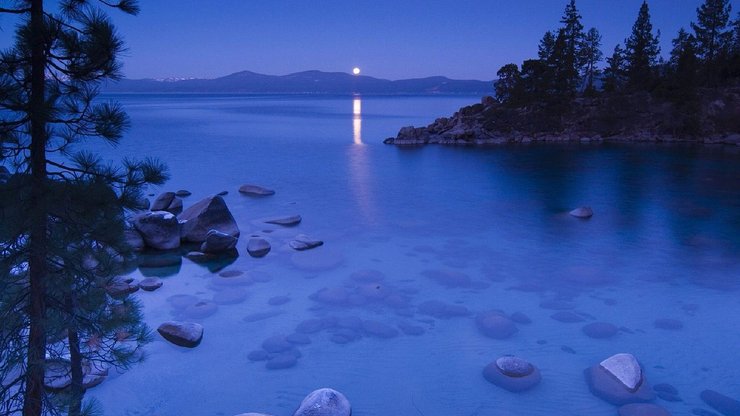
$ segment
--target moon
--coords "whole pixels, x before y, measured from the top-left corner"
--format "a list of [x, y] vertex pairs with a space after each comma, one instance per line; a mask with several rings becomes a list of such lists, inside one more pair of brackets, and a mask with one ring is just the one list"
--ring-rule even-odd
[[361, 71], [359, 67], [354, 67], [352, 71], [353, 75], [357, 76], [358, 75], [359, 75]]

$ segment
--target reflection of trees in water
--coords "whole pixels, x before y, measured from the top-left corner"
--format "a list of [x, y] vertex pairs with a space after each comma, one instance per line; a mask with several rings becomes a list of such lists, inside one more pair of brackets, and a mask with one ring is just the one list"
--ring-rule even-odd
[[[116, 277], [128, 267], [131, 256], [123, 237], [124, 223], [123, 212], [112, 189], [103, 183], [86, 181], [50, 182], [46, 194], [49, 211], [49, 238], [46, 308], [46, 347], [45, 407], [48, 412], [82, 413], [82, 396], [86, 388], [103, 380], [110, 368], [126, 368], [141, 359], [141, 346], [149, 340], [149, 330], [143, 323], [138, 303], [120, 289], [124, 283]], [[30, 247], [28, 243], [28, 211], [29, 180], [27, 176], [16, 175], [0, 186], [0, 249], [2, 253], [0, 283], [0, 308], [3, 318], [0, 342], [0, 409], [4, 415], [20, 411], [23, 398], [29, 328], [28, 305], [30, 301], [27, 266]]]

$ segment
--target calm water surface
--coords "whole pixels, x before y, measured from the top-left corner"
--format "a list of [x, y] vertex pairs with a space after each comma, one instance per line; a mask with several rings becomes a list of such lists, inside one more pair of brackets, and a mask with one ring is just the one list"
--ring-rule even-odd
[[[324, 386], [342, 391], [353, 404], [353, 415], [615, 415], [616, 408], [590, 394], [582, 370], [617, 352], [632, 352], [642, 363], [649, 383], [670, 383], [678, 389], [683, 402], [656, 402], [679, 415], [701, 406], [700, 391], [710, 388], [738, 398], [740, 387], [740, 148], [583, 145], [521, 146], [480, 149], [443, 147], [399, 148], [381, 144], [405, 125], [425, 125], [479, 99], [472, 97], [326, 97], [171, 95], [115, 95], [132, 117], [133, 127], [118, 149], [98, 148], [110, 160], [124, 155], [157, 156], [168, 163], [173, 178], [159, 191], [189, 189], [194, 195], [185, 199], [186, 206], [220, 191], [230, 191], [225, 198], [242, 231], [238, 259], [221, 270], [245, 272], [230, 279], [185, 259], [178, 268], [136, 270], [132, 276], [165, 275], [162, 289], [138, 294], [152, 329], [170, 318], [201, 322], [206, 329], [202, 345], [192, 350], [172, 346], [159, 337], [147, 346], [148, 360], [123, 374], [115, 374], [87, 394], [101, 402], [107, 415], [231, 415], [251, 411], [290, 416], [306, 393]], [[517, 395], [486, 382], [480, 371], [504, 353], [522, 356], [539, 367], [544, 380], [536, 389]], [[328, 327], [309, 334], [310, 344], [296, 347], [301, 356], [293, 368], [272, 371], [247, 356], [270, 337], [291, 335], [302, 322], [304, 330], [318, 319]], [[494, 309], [525, 314], [532, 320], [506, 341], [487, 338], [475, 328], [474, 314]], [[469, 308], [469, 317], [428, 316], [417, 307], [432, 299]], [[580, 328], [591, 321], [610, 322], [622, 329], [610, 339], [590, 339]], [[266, 237], [274, 249], [263, 259], [252, 259], [246, 252], [246, 241], [252, 233]], [[326, 241], [324, 246], [308, 252], [294, 252], [286, 243], [299, 232]], [[355, 316], [387, 330], [389, 338], [337, 327], [337, 321], [351, 325]], [[267, 225], [259, 219], [280, 214], [302, 214], [303, 222], [293, 229]], [[238, 195], [237, 188], [247, 182], [276, 189], [273, 197], [255, 199]], [[563, 307], [580, 313], [585, 322], [564, 324], [549, 317]], [[566, 214], [580, 205], [592, 205], [596, 216], [583, 222]], [[682, 330], [657, 329], [655, 319], [679, 319]], [[355, 279], [370, 272], [384, 280], [367, 285]], [[400, 328], [411, 328], [424, 334], [407, 336]], [[209, 310], [192, 306], [205, 300]]]

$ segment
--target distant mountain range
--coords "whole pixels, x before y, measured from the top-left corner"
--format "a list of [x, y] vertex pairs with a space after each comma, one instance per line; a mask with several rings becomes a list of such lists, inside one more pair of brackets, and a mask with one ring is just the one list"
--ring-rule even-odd
[[158, 92], [181, 93], [259, 93], [306, 94], [479, 94], [493, 94], [493, 81], [463, 80], [454, 80], [441, 76], [393, 81], [366, 76], [359, 76], [338, 72], [325, 72], [313, 70], [281, 76], [267, 75], [244, 71], [213, 79], [170, 79], [166, 80], [144, 79], [135, 80], [125, 79], [105, 85], [103, 92], [135, 92], [139, 93]]

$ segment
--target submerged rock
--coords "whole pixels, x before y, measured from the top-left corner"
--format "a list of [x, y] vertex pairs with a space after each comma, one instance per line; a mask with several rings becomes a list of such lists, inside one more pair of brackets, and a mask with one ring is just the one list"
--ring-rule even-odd
[[472, 281], [468, 275], [457, 271], [441, 270], [424, 270], [421, 274], [448, 288], [471, 287]]
[[582, 322], [586, 319], [575, 312], [571, 311], [560, 311], [555, 313], [550, 316], [554, 320], [565, 323], [573, 323]]
[[510, 337], [517, 333], [518, 329], [513, 321], [497, 311], [491, 311], [487, 312], [481, 313], [476, 316], [476, 324], [481, 333], [482, 333], [486, 336], [497, 339], [505, 339]]
[[350, 403], [343, 394], [335, 390], [328, 388], [323, 388], [311, 392], [301, 403], [299, 407], [293, 414], [293, 416], [351, 416], [352, 412]]
[[274, 195], [276, 191], [256, 185], [246, 184], [239, 187], [239, 192], [245, 195], [252, 196], [267, 196]]
[[575, 217], [584, 219], [591, 218], [593, 215], [593, 211], [591, 207], [583, 206], [585, 207], [580, 207], [573, 210], [569, 212], [570, 215]]
[[612, 404], [619, 405], [652, 401], [656, 396], [644, 378], [642, 368], [632, 354], [621, 353], [608, 358], [600, 363], [585, 370], [585, 376], [591, 392], [596, 396]]
[[619, 331], [618, 327], [612, 324], [604, 322], [596, 322], [585, 325], [581, 330], [588, 336], [592, 338], [599, 339], [611, 338], [616, 335]]
[[162, 280], [156, 277], [148, 277], [139, 282], [139, 286], [142, 290], [150, 292], [160, 288], [163, 284]]
[[322, 240], [316, 240], [304, 234], [300, 234], [293, 239], [289, 244], [291, 248], [300, 251], [312, 249], [320, 246], [324, 244]]
[[683, 328], [683, 323], [677, 319], [661, 318], [663, 319], [658, 319], [654, 321], [654, 327], [659, 329], [670, 330], [679, 330]]
[[265, 365], [267, 369], [285, 369], [293, 367], [297, 364], [297, 358], [294, 354], [288, 353], [280, 353], [270, 358]]
[[618, 410], [618, 416], [671, 416], [671, 413], [664, 408], [660, 406], [654, 404], [644, 403], [631, 403], [633, 404], [622, 405]]
[[199, 345], [202, 339], [204, 330], [202, 325], [195, 323], [173, 321], [169, 321], [160, 325], [157, 330], [163, 338], [176, 345], [189, 348], [193, 348]]
[[426, 315], [432, 316], [439, 319], [448, 319], [458, 317], [462, 317], [470, 315], [470, 312], [467, 307], [460, 305], [455, 305], [436, 300], [431, 300], [419, 304], [418, 309], [419, 313]]
[[285, 226], [294, 226], [298, 224], [302, 221], [302, 217], [299, 215], [294, 215], [292, 216], [278, 217], [270, 218], [263, 221], [266, 223], [278, 225]]
[[725, 416], [740, 416], [740, 401], [734, 399], [712, 390], [705, 390], [701, 392], [700, 397], [705, 403]]
[[263, 257], [269, 253], [271, 249], [270, 243], [266, 240], [262, 238], [250, 238], [249, 242], [248, 240], [247, 250], [250, 256], [258, 258]]
[[370, 320], [366, 320], [362, 322], [362, 329], [368, 336], [372, 336], [380, 338], [391, 338], [395, 337], [399, 335], [399, 331], [391, 326], [378, 321]]
[[538, 369], [526, 360], [513, 356], [503, 356], [486, 366], [483, 371], [483, 375], [486, 380], [500, 387], [512, 392], [519, 392], [531, 389], [541, 382], [541, 375]]
[[201, 243], [205, 241], [208, 234], [211, 230], [215, 230], [238, 239], [240, 232], [235, 220], [230, 212], [223, 199], [219, 196], [214, 196], [202, 200], [187, 209], [179, 216], [179, 220], [184, 222], [182, 229], [182, 239], [189, 242], [194, 242]]
[[190, 191], [186, 190], [179, 190], [175, 192], [175, 195], [178, 197], [187, 197], [193, 194]]
[[138, 215], [134, 217], [133, 224], [136, 229], [141, 235], [147, 246], [151, 247], [158, 250], [165, 250], [174, 249], [180, 247], [180, 225], [176, 217], [171, 213], [164, 211], [156, 211]]

